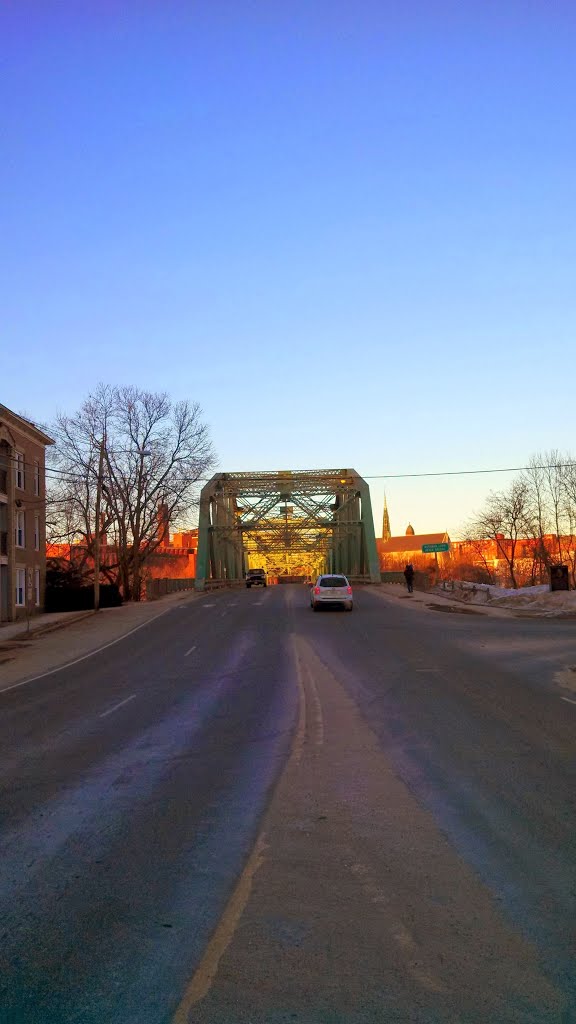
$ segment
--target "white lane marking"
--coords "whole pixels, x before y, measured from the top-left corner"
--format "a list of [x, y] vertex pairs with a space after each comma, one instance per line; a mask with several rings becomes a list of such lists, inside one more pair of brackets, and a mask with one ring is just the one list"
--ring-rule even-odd
[[322, 746], [324, 743], [324, 725], [321, 702], [314, 678], [308, 664], [305, 665], [307, 678], [312, 692], [312, 698], [314, 706], [314, 714], [316, 729], [316, 733], [315, 746]]
[[114, 640], [76, 659], [40, 674], [4, 688], [0, 690], [0, 693], [8, 692], [32, 682], [46, 677], [73, 666], [95, 655], [119, 642], [167, 613], [171, 609], [164, 609], [162, 612], [130, 630]]
[[111, 714], [135, 698], [137, 694], [134, 694], [118, 703], [99, 715], [100, 718], [103, 718]]
[[214, 603], [205, 603], [201, 605], [201, 607], [206, 608], [211, 608], [215, 606]]
[[186, 652], [184, 656], [187, 657], [194, 651], [197, 649], [197, 645], [194, 645]]
[[293, 745], [292, 754], [295, 765], [299, 765], [302, 755], [306, 732], [306, 695], [303, 680], [303, 672], [298, 652], [295, 633], [291, 637], [293, 657], [296, 668], [296, 674], [299, 693], [299, 698], [298, 723]]
[[576, 700], [573, 700], [569, 698], [563, 697], [561, 697], [562, 700], [576, 705]]
[[233, 607], [237, 606], [238, 602], [234, 601], [235, 602], [229, 602], [228, 607]]
[[227, 614], [226, 610], [221, 613], [221, 617], [225, 617]]

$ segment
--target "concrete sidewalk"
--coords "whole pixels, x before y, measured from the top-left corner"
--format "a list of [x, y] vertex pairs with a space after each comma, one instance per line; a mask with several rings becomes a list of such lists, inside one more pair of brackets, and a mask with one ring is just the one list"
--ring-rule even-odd
[[4, 642], [16, 639], [23, 639], [49, 632], [93, 615], [93, 611], [88, 610], [84, 611], [51, 613], [42, 613], [31, 617], [28, 623], [26, 619], [20, 619], [14, 622], [0, 624], [0, 650]]
[[43, 674], [89, 654], [114, 641], [185, 602], [192, 602], [203, 596], [192, 591], [182, 591], [151, 602], [131, 603], [115, 608], [102, 609], [98, 612], [60, 613], [37, 616], [31, 623], [31, 632], [27, 633], [26, 622], [12, 623], [0, 629], [0, 692], [21, 681]]

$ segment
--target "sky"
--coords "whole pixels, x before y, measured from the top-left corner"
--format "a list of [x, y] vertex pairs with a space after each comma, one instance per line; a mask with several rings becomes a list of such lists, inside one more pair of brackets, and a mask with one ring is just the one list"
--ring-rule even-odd
[[369, 480], [378, 536], [385, 490], [393, 533], [443, 531], [456, 537], [490, 490], [507, 486], [510, 474], [399, 478], [411, 474], [522, 466], [538, 451], [576, 449], [574, 385], [576, 302], [576, 6], [572, 0], [207, 0], [36, 0], [4, 0], [0, 10], [0, 403], [48, 424], [58, 412], [73, 412], [97, 382], [132, 385], [200, 402], [214, 441], [220, 471], [351, 467]]

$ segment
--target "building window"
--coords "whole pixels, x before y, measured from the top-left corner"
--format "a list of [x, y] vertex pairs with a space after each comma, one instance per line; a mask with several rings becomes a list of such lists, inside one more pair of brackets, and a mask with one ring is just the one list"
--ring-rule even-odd
[[15, 536], [15, 542], [17, 547], [21, 548], [25, 547], [25, 511], [19, 511], [16, 513]]
[[40, 521], [39, 514], [34, 514], [34, 549], [39, 552], [40, 549]]
[[10, 462], [9, 461], [9, 450], [6, 444], [3, 441], [0, 445], [0, 492], [7, 494], [8, 490], [8, 470]]
[[38, 460], [34, 460], [34, 495], [39, 497], [40, 493], [40, 468]]
[[40, 571], [37, 567], [34, 571], [34, 577], [35, 599], [35, 604], [37, 608], [40, 604]]
[[16, 569], [16, 607], [25, 607], [26, 574], [26, 569]]
[[16, 487], [20, 489], [25, 489], [25, 471], [24, 454], [20, 452], [15, 452], [14, 458], [15, 462], [15, 469]]
[[0, 555], [6, 556], [8, 552], [8, 510], [6, 502], [0, 502]]

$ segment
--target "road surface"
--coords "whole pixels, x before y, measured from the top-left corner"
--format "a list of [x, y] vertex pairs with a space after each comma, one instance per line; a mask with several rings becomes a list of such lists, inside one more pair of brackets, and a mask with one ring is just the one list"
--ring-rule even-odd
[[354, 614], [310, 611], [304, 586], [215, 592], [179, 605], [131, 636], [74, 665], [0, 694], [0, 1021], [4, 1024], [310, 1024], [540, 1022], [576, 1022], [576, 690], [562, 689], [576, 664], [575, 622], [508, 619], [416, 609], [406, 601], [358, 590]]

